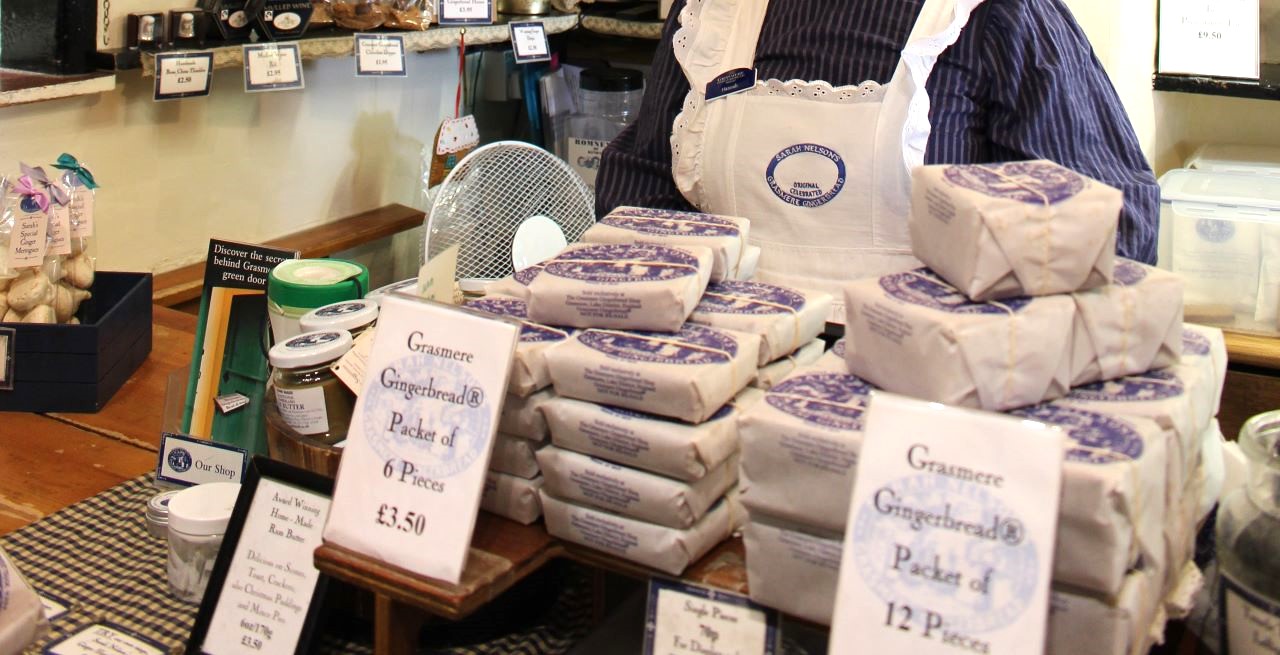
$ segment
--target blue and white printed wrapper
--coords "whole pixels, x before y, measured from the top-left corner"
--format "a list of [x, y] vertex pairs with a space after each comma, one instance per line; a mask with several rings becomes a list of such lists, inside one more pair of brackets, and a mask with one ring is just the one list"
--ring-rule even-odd
[[710, 284], [688, 320], [694, 323], [759, 335], [761, 342], [758, 365], [762, 367], [795, 351], [818, 337], [824, 328], [833, 300], [829, 294], [818, 292], [807, 292], [765, 283], [745, 281], [729, 281]]
[[675, 421], [654, 415], [566, 398], [558, 397], [547, 403], [544, 412], [551, 434], [552, 443], [561, 448], [598, 457], [680, 480], [691, 481], [700, 479], [738, 451], [737, 410], [729, 406], [707, 421], [696, 425]]
[[537, 458], [545, 479], [545, 490], [556, 497], [573, 503], [595, 507], [640, 520], [681, 529], [692, 527], [737, 482], [737, 457], [730, 457], [698, 480], [689, 482], [676, 480], [548, 445], [537, 453]]
[[532, 280], [538, 276], [543, 270], [545, 263], [539, 263], [517, 271], [511, 275], [494, 281], [485, 286], [485, 296], [502, 296], [515, 298], [527, 301], [529, 296], [528, 286]]
[[1111, 282], [1117, 227], [1124, 196], [1120, 191], [1051, 162], [1042, 160], [997, 164], [921, 166], [913, 171], [909, 226], [914, 256], [975, 301], [1067, 293], [1096, 287]]
[[710, 419], [753, 379], [756, 373], [759, 339], [751, 335], [686, 323], [677, 333], [637, 332], [587, 329], [549, 351], [547, 357], [554, 386], [560, 396], [631, 409], [696, 423]]
[[537, 442], [545, 442], [550, 432], [542, 408], [557, 397], [553, 389], [547, 388], [523, 398], [509, 393], [506, 397], [499, 418], [499, 432]]
[[749, 594], [754, 601], [815, 623], [829, 625], [832, 617], [842, 554], [842, 533], [824, 531], [783, 521], [748, 510], [748, 517], [743, 529], [743, 535]]
[[499, 432], [494, 437], [489, 467], [490, 470], [528, 479], [536, 477], [540, 472], [535, 452], [543, 445], [525, 439], [504, 434]]
[[846, 359], [846, 340], [843, 337], [834, 343], [830, 349], [825, 352], [813, 365], [814, 368], [835, 372], [847, 373], [848, 369]]
[[880, 277], [856, 281], [846, 287], [846, 360], [849, 371], [888, 391], [944, 404], [998, 411], [1035, 404], [1067, 393], [1070, 376], [1070, 344], [1075, 304], [1068, 294], [977, 303], [924, 268]]
[[1190, 323], [1184, 323], [1181, 363], [1185, 366], [1192, 366], [1199, 369], [1202, 376], [1212, 382], [1213, 390], [1213, 406], [1210, 414], [1217, 416], [1220, 409], [1220, 403], [1227, 367], [1227, 354], [1222, 330]]
[[521, 322], [521, 329], [508, 382], [508, 393], [524, 398], [550, 385], [550, 376], [544, 355], [548, 349], [563, 342], [569, 338], [572, 332], [528, 321], [526, 302], [517, 298], [490, 295], [480, 299], [468, 301], [466, 307], [498, 316], [510, 317]]
[[0, 548], [0, 653], [20, 653], [45, 630], [48, 623], [45, 616], [42, 602], [9, 557]]
[[1166, 619], [1161, 603], [1162, 588], [1159, 578], [1152, 571], [1136, 570], [1128, 574], [1117, 597], [1109, 601], [1065, 588], [1051, 589], [1045, 654], [1052, 655], [1145, 655], [1156, 641], [1163, 638]]
[[1141, 561], [1148, 568], [1164, 560], [1166, 545], [1165, 532], [1168, 520], [1165, 478], [1168, 465], [1167, 436], [1155, 422], [1141, 418], [1121, 418], [1051, 403], [1013, 411], [1012, 415], [1060, 427], [1066, 435], [1061, 495], [1052, 580], [1110, 599], [1119, 594], [1127, 572]]
[[[815, 339], [795, 350], [791, 354], [760, 367], [756, 378], [751, 384], [755, 387], [766, 391], [799, 369], [816, 363], [824, 354], [825, 343], [820, 339]], [[839, 367], [844, 368], [843, 359]]]
[[710, 281], [742, 279], [741, 272], [750, 222], [745, 218], [660, 209], [650, 209], [624, 206], [615, 209], [583, 233], [581, 241], [585, 243], [614, 244], [642, 243], [669, 246], [695, 246], [710, 248], [714, 253]]
[[739, 269], [739, 275], [737, 279], [744, 280], [750, 280], [754, 278], [762, 253], [762, 248], [758, 246], [748, 245], [745, 249]]
[[687, 529], [671, 528], [622, 516], [594, 508], [578, 505], [555, 498], [544, 489], [540, 492], [547, 531], [554, 537], [659, 570], [670, 575], [678, 575], [728, 537], [739, 527], [743, 518], [743, 512], [735, 497], [735, 492], [731, 491], [699, 521]]
[[528, 315], [530, 320], [547, 325], [587, 328], [604, 328], [677, 332], [693, 311], [708, 283], [711, 272], [712, 253], [710, 249], [694, 246], [674, 247], [646, 244], [574, 244], [546, 262], [542, 271], [528, 283]]
[[1072, 294], [1076, 307], [1072, 344], [1072, 387], [1166, 367], [1178, 363], [1182, 348], [1182, 281], [1177, 275], [1125, 259], [1118, 259], [1115, 264], [1113, 283], [1090, 290]]
[[545, 480], [540, 476], [529, 479], [489, 470], [486, 475], [480, 503], [481, 509], [526, 525], [533, 523], [542, 515], [539, 491]]
[[847, 520], [862, 440], [863, 413], [872, 385], [852, 375], [805, 368], [783, 380], [743, 413], [738, 423], [742, 451], [740, 481], [743, 505], [748, 509], [816, 528], [842, 533]]

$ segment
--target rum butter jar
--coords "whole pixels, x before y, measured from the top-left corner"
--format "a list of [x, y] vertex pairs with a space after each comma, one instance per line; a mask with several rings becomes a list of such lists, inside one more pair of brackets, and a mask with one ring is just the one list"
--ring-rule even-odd
[[331, 445], [345, 439], [355, 403], [355, 396], [333, 372], [331, 366], [351, 349], [353, 341], [351, 334], [345, 330], [326, 330], [304, 333], [277, 344], [269, 352], [269, 360], [274, 370], [272, 378], [277, 408], [284, 422], [296, 432], [326, 444]]

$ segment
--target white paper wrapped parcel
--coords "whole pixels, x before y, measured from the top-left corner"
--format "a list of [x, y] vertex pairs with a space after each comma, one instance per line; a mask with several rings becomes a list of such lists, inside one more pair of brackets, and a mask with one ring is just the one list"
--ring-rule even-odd
[[539, 476], [532, 479], [527, 479], [490, 470], [486, 475], [480, 505], [483, 510], [527, 525], [533, 523], [541, 517], [541, 504], [539, 490], [543, 484], [543, 478]]
[[846, 286], [846, 361], [850, 372], [886, 390], [944, 404], [993, 410], [1002, 410], [1031, 405], [1066, 394], [1070, 380], [1071, 338], [1075, 306], [1069, 294], [976, 303], [926, 269], [920, 269], [858, 281]]
[[565, 501], [596, 507], [640, 520], [682, 529], [691, 527], [737, 482], [737, 458], [732, 457], [710, 471], [706, 476], [691, 482], [680, 481], [570, 451], [549, 446], [539, 451], [537, 457], [545, 479], [547, 492]]
[[754, 378], [760, 340], [755, 336], [686, 323], [677, 333], [637, 332], [587, 329], [546, 353], [554, 386], [560, 396], [627, 408], [697, 423], [710, 419]]
[[862, 440], [863, 413], [872, 385], [852, 375], [804, 368], [775, 386], [745, 412], [738, 421], [741, 443], [741, 501], [749, 510], [842, 534], [847, 520]]
[[702, 478], [738, 450], [737, 412], [733, 406], [728, 405], [707, 421], [694, 425], [632, 410], [558, 397], [547, 403], [544, 412], [550, 429], [552, 442], [558, 447], [594, 456], [680, 480], [691, 481]]
[[518, 298], [527, 301], [529, 295], [528, 284], [541, 273], [545, 265], [544, 263], [538, 263], [515, 272], [511, 275], [491, 282], [484, 289], [486, 295], [494, 295]]
[[597, 244], [575, 244], [546, 262], [544, 269], [529, 282], [528, 313], [530, 320], [548, 325], [587, 328], [606, 328], [676, 332], [687, 319], [707, 286], [711, 270], [712, 252], [706, 248], [690, 246], [680, 248], [645, 244], [623, 245]]
[[1159, 578], [1150, 571], [1136, 570], [1127, 575], [1118, 597], [1111, 602], [1066, 588], [1055, 588], [1051, 591], [1045, 655], [1146, 655], [1156, 640], [1164, 635], [1165, 619], [1160, 602], [1162, 590]]
[[1125, 259], [1117, 259], [1114, 270], [1114, 283], [1072, 294], [1076, 307], [1072, 353], [1072, 387], [1165, 367], [1178, 363], [1182, 347], [1182, 283], [1179, 276]]
[[1096, 287], [1111, 282], [1118, 220], [1123, 201], [1122, 192], [1047, 160], [995, 164], [922, 166], [915, 169], [912, 178], [912, 200], [909, 225], [914, 255], [974, 301], [1065, 293]]
[[[807, 344], [802, 346], [791, 354], [763, 366], [758, 370], [757, 377], [750, 385], [766, 391], [796, 371], [800, 369], [816, 363], [824, 354], [825, 342], [820, 339], [815, 339]], [[842, 358], [839, 363], [841, 372], [846, 368]]]
[[842, 534], [816, 530], [763, 516], [748, 510], [748, 518], [743, 529], [743, 534], [749, 593], [752, 600], [794, 616], [825, 625], [831, 622], [842, 555]]
[[660, 209], [651, 209], [625, 206], [614, 209], [582, 234], [581, 241], [585, 243], [618, 244], [644, 243], [671, 246], [693, 246], [710, 248], [714, 254], [710, 280], [717, 281], [740, 279], [750, 222], [745, 218]]
[[832, 297], [827, 293], [802, 291], [765, 283], [745, 281], [729, 281], [710, 284], [689, 318], [689, 322], [760, 335], [761, 343], [758, 365], [762, 366], [785, 356], [817, 338], [824, 328], [832, 303]]
[[544, 413], [542, 408], [557, 397], [553, 388], [547, 388], [523, 398], [510, 394], [506, 396], [499, 420], [499, 432], [541, 443], [547, 439], [549, 432]]
[[846, 360], [846, 340], [842, 338], [834, 343], [813, 365], [814, 368], [836, 372], [848, 372]]
[[547, 530], [552, 536], [650, 567], [671, 575], [678, 575], [734, 532], [742, 521], [742, 511], [732, 491], [692, 527], [682, 530], [636, 520], [593, 508], [576, 505], [553, 497], [543, 489], [541, 495]]
[[526, 439], [515, 437], [498, 432], [494, 437], [489, 467], [491, 471], [495, 471], [528, 479], [536, 477], [539, 473], [539, 468], [536, 456], [536, 450], [542, 445]]
[[8, 655], [22, 652], [47, 626], [44, 609], [40, 599], [21, 574], [8, 556], [0, 548], [0, 654]]
[[494, 315], [517, 319], [522, 325], [508, 383], [508, 392], [514, 396], [525, 397], [550, 385], [550, 378], [545, 359], [546, 350], [564, 341], [570, 336], [570, 332], [557, 328], [537, 324], [528, 320], [526, 302], [520, 299], [497, 296], [487, 296], [466, 302], [466, 307]]
[[1203, 326], [1190, 323], [1184, 323], [1182, 354], [1181, 365], [1197, 367], [1204, 379], [1211, 380], [1213, 403], [1210, 413], [1213, 417], [1218, 415], [1227, 366], [1227, 356], [1224, 337], [1221, 329]]

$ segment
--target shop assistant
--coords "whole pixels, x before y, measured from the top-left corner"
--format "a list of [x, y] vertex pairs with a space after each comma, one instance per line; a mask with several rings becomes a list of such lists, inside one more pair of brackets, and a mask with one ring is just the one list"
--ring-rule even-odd
[[[911, 168], [923, 164], [1050, 159], [1125, 192], [1117, 246], [1120, 255], [1153, 264], [1156, 251], [1158, 188], [1121, 103], [1083, 33], [1061, 0], [720, 0], [676, 0], [656, 56], [640, 117], [605, 150], [597, 182], [597, 206], [602, 213], [621, 204], [700, 211], [749, 217], [751, 241], [764, 249], [756, 279], [795, 287], [839, 290], [837, 282], [914, 267], [906, 222]], [[708, 101], [703, 96], [709, 82], [737, 69], [757, 70], [759, 82], [749, 91]]]

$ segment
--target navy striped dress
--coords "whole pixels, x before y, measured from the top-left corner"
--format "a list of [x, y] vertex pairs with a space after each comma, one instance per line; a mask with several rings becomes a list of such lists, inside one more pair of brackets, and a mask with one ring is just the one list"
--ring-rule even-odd
[[[925, 155], [926, 163], [978, 163], [1045, 158], [1123, 190], [1125, 197], [1116, 252], [1147, 264], [1155, 262], [1160, 190], [1117, 95], [1085, 35], [1061, 0], [988, 0], [977, 9], [956, 44], [942, 54], [927, 85], [931, 100], [932, 132]], [[924, 0], [774, 0], [768, 7], [755, 59], [760, 78], [823, 80], [836, 85], [889, 81]], [[623, 204], [676, 209], [693, 209], [675, 187], [671, 174], [670, 130], [689, 87], [669, 45], [685, 0], [676, 0], [659, 46], [639, 118], [605, 150], [597, 180], [597, 208], [601, 213]]]

